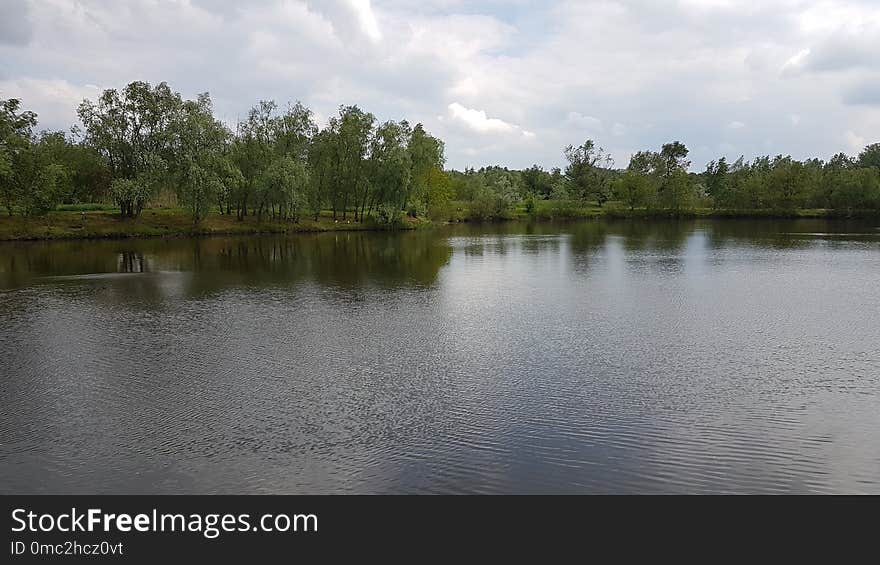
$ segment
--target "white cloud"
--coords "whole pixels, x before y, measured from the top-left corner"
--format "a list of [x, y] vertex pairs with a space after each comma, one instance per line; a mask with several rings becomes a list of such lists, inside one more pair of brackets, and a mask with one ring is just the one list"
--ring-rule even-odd
[[493, 133], [511, 134], [520, 135], [526, 137], [535, 137], [534, 133], [530, 131], [524, 130], [515, 124], [509, 123], [501, 119], [488, 117], [487, 113], [482, 110], [467, 108], [456, 101], [448, 105], [449, 116], [452, 120], [462, 124], [472, 131], [482, 134]]
[[39, 129], [45, 128], [66, 130], [77, 121], [76, 110], [79, 104], [86, 98], [95, 98], [102, 91], [95, 85], [76, 85], [61, 79], [42, 79], [26, 77], [16, 79], [0, 81], [0, 98], [18, 98], [22, 100], [26, 108], [41, 108]]
[[[261, 0], [243, 8], [234, 0], [185, 0], [180, 2], [76, 0], [17, 1], [0, 27], [0, 86], [4, 96], [21, 96], [26, 107], [39, 112], [42, 127], [64, 130], [75, 122], [75, 106], [83, 96], [95, 97], [98, 87], [120, 87], [132, 80], [165, 81], [188, 97], [210, 90], [221, 118], [233, 121], [260, 99], [302, 100], [325, 120], [342, 104], [357, 104], [383, 120], [408, 118], [445, 139], [449, 165], [561, 166], [563, 146], [590, 137], [612, 150], [619, 163], [625, 163], [630, 153], [679, 138], [689, 146], [695, 169], [729, 149], [751, 156], [764, 152], [826, 157], [874, 140], [868, 133], [880, 131], [880, 58], [875, 56], [880, 29], [880, 5], [871, 0], [772, 0], [744, 3], [727, 0], [559, 0], [551, 2], [480, 0]], [[733, 135], [735, 129], [736, 147], [725, 145]]]
[[603, 129], [603, 125], [601, 120], [592, 116], [584, 115], [578, 112], [573, 111], [568, 113], [566, 120], [567, 123], [577, 128], [586, 130], [599, 131]]
[[782, 68], [783, 73], [794, 73], [800, 71], [804, 67], [812, 49], [806, 48], [800, 50], [796, 53], [787, 59]]
[[375, 16], [372, 9], [370, 0], [349, 0], [350, 3], [358, 18], [362, 30], [372, 41], [379, 41], [383, 38], [380, 30]]
[[853, 152], [857, 152], [866, 146], [867, 142], [867, 138], [863, 136], [858, 134], [851, 130], [849, 130], [844, 133], [843, 138], [848, 146], [848, 149]]
[[727, 124], [727, 128], [731, 129], [736, 130], [742, 129], [746, 127], [746, 126], [747, 125], [740, 121], [733, 121]]

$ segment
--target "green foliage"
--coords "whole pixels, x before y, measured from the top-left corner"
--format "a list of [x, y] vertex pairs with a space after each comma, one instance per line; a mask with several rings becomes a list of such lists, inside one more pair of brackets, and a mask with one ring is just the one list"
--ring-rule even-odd
[[[59, 135], [46, 133], [38, 138], [32, 134], [38, 118], [33, 112], [21, 110], [20, 102], [16, 99], [0, 101], [0, 194], [9, 216], [16, 208], [24, 215], [42, 215], [51, 210], [69, 194], [68, 171], [54, 151]], [[63, 143], [65, 138], [60, 134], [60, 138]]]
[[409, 141], [409, 148], [411, 167], [411, 176], [413, 184], [411, 193], [407, 199], [407, 203], [412, 197], [421, 200], [425, 209], [430, 208], [432, 197], [432, 173], [436, 170], [442, 170], [445, 160], [443, 142], [427, 133], [421, 124], [417, 124], [413, 129]]
[[140, 213], [149, 198], [151, 193], [149, 180], [140, 178], [136, 179], [118, 178], [112, 181], [110, 187], [110, 194], [119, 207], [123, 216], [132, 217], [137, 217]]
[[380, 213], [380, 221], [387, 224], [397, 220], [397, 215], [394, 210], [400, 211], [405, 207], [412, 180], [412, 155], [408, 145], [411, 135], [408, 124], [389, 121], [382, 124], [376, 129], [371, 142], [369, 168], [369, 183], [372, 190], [371, 201]]
[[[164, 81], [154, 87], [145, 82], [137, 81], [129, 84], [120, 92], [114, 89], [105, 90], [95, 103], [87, 99], [78, 107], [78, 114], [85, 128], [85, 142], [103, 157], [114, 181], [127, 180], [135, 183], [116, 183], [116, 191], [111, 187], [112, 197], [119, 203], [122, 215], [137, 216], [148, 198], [169, 171], [169, 163], [175, 159], [175, 135], [179, 135], [178, 118], [184, 104], [180, 94], [173, 92]], [[128, 194], [136, 195], [137, 200], [127, 200]], [[138, 190], [128, 190], [136, 184]]]
[[529, 216], [534, 215], [537, 209], [537, 206], [534, 193], [529, 192], [524, 201], [525, 207], [525, 211]]
[[568, 201], [571, 197], [565, 182], [554, 182], [552, 190], [550, 195], [550, 199], [556, 201]]
[[55, 209], [61, 212], [83, 212], [106, 211], [114, 210], [116, 207], [108, 204], [92, 203], [79, 203], [75, 204], [59, 204]]
[[239, 178], [225, 154], [232, 134], [224, 125], [213, 117], [210, 97], [206, 93], [199, 96], [197, 100], [182, 103], [170, 126], [172, 143], [176, 149], [169, 162], [169, 170], [177, 187], [179, 199], [188, 206], [194, 223], [202, 221], [215, 201], [221, 204], [227, 200], [233, 183]]
[[730, 189], [730, 168], [727, 163], [726, 158], [722, 157], [719, 161], [711, 161], [707, 166], [705, 174], [704, 172], [706, 192], [712, 198], [713, 206], [718, 207], [729, 207], [732, 203], [732, 193]]
[[674, 170], [668, 174], [660, 188], [657, 199], [658, 203], [661, 208], [674, 213], [679, 213], [685, 210], [692, 208], [695, 200], [695, 192], [687, 173], [682, 170]]
[[521, 172], [521, 177], [523, 188], [527, 195], [544, 199], [550, 198], [554, 188], [554, 175], [537, 165], [533, 165], [532, 167], [525, 169]]
[[769, 202], [772, 207], [785, 210], [792, 210], [803, 206], [805, 202], [808, 188], [804, 165], [787, 157], [777, 156], [773, 163], [769, 174], [766, 178], [766, 190]]
[[600, 147], [597, 148], [593, 140], [587, 140], [583, 145], [576, 147], [569, 145], [564, 150], [564, 154], [569, 164], [565, 171], [565, 175], [571, 185], [573, 194], [585, 201], [592, 200], [596, 202], [601, 206], [611, 197], [611, 187], [610, 183], [613, 176], [613, 160], [610, 154]]
[[860, 168], [856, 169], [847, 169], [840, 174], [839, 189], [834, 192], [831, 203], [835, 209], [850, 211], [864, 209], [875, 209], [880, 207], [880, 168]]
[[709, 163], [703, 173], [690, 173], [689, 149], [679, 140], [633, 154], [626, 170], [615, 169], [611, 155], [591, 140], [564, 149], [566, 168], [546, 170], [536, 164], [521, 171], [495, 166], [446, 172], [444, 143], [417, 124], [413, 128], [406, 120], [377, 122], [375, 116], [355, 106], [341, 106], [324, 129], [318, 127], [310, 110], [298, 102], [281, 109], [272, 101], [259, 101], [233, 131], [214, 116], [211, 100], [207, 92], [187, 101], [163, 82], [153, 86], [137, 80], [119, 90], [107, 89], [94, 101], [84, 100], [77, 110], [83, 129], [35, 134], [37, 115], [23, 109], [17, 99], [0, 100], [0, 203], [9, 215], [40, 215], [64, 205], [69, 211], [84, 202], [106, 203], [112, 198], [124, 217], [136, 217], [150, 204], [185, 205], [193, 223], [202, 222], [213, 208], [242, 222], [249, 216], [280, 223], [319, 220], [326, 206], [335, 220], [393, 225], [404, 221], [404, 214], [435, 219], [503, 220], [520, 210], [533, 217], [577, 217], [597, 215], [599, 208], [614, 198], [612, 214], [684, 214], [710, 206], [719, 212], [770, 211], [793, 214], [806, 208], [829, 209], [848, 214], [880, 209], [880, 142], [868, 146], [855, 158], [840, 153], [826, 162], [816, 159], [801, 161], [783, 155], [730, 162], [724, 157]]
[[198, 223], [206, 216], [211, 205], [219, 191], [219, 178], [212, 172], [204, 168], [195, 162], [191, 162], [185, 172], [181, 174], [181, 187], [183, 194], [183, 200], [188, 206], [194, 223]]
[[646, 176], [638, 174], [632, 171], [627, 171], [614, 181], [613, 188], [614, 197], [619, 201], [625, 204], [631, 211], [649, 204], [652, 195], [649, 180]]
[[452, 197], [452, 190], [449, 176], [441, 169], [435, 166], [428, 170], [424, 179], [424, 192], [426, 196], [426, 203], [429, 215], [433, 209], [445, 209]]
[[99, 154], [92, 148], [82, 143], [76, 142], [73, 135], [68, 136], [61, 132], [42, 132], [39, 139], [39, 144], [43, 147], [48, 161], [59, 164], [64, 169], [65, 173], [59, 180], [60, 184], [58, 191], [64, 202], [99, 202], [107, 196], [110, 182], [110, 172], [103, 162]]
[[305, 163], [290, 156], [286, 156], [275, 160], [270, 166], [261, 180], [258, 200], [260, 204], [260, 209], [271, 209], [271, 214], [273, 218], [298, 222], [306, 209], [308, 203], [307, 190], [310, 183], [308, 170]]
[[399, 207], [393, 204], [383, 203], [378, 206], [376, 219], [378, 223], [385, 225], [397, 225], [401, 223], [403, 219], [403, 214]]
[[880, 170], [880, 143], [875, 143], [870, 145], [869, 145], [859, 154], [858, 161], [858, 166], [864, 168], [872, 168]]
[[469, 203], [468, 216], [469, 218], [476, 221], [494, 221], [506, 219], [510, 217], [510, 210], [512, 203], [508, 193], [507, 195], [492, 188], [493, 187], [483, 186], [477, 190], [473, 200]]

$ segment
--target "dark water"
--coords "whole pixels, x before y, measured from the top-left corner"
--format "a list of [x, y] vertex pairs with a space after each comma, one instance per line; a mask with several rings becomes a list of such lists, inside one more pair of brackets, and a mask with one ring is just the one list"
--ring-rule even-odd
[[0, 244], [0, 492], [271, 493], [677, 493], [880, 493], [880, 222], [730, 221], [713, 222], [513, 225], [398, 234], [341, 233], [270, 238]]

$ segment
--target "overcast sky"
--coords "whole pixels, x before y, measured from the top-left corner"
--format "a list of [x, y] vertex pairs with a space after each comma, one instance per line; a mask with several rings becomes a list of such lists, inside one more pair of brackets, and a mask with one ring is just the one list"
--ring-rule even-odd
[[592, 138], [612, 152], [619, 166], [626, 166], [632, 152], [678, 138], [690, 147], [695, 169], [719, 155], [791, 154], [798, 158], [856, 152], [868, 143], [880, 141], [880, 2], [876, 0], [772, 0], [752, 1], [716, 0], [551, 1], [507, 0], [297, 0], [253, 2], [197, 0], [0, 0], [0, 98], [18, 97], [39, 114], [42, 127], [67, 129], [74, 122], [77, 102], [133, 80], [164, 81], [187, 97], [209, 90], [219, 117], [233, 122], [259, 99], [306, 102], [322, 122], [341, 104], [356, 104], [382, 118], [418, 121], [445, 140], [449, 167], [496, 164], [522, 168], [536, 162], [548, 167], [562, 164], [562, 146]]

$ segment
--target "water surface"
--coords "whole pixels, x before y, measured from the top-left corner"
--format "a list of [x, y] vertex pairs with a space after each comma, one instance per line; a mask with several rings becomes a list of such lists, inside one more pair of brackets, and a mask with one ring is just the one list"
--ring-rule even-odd
[[880, 222], [726, 221], [473, 226], [409, 233], [342, 233], [269, 237], [0, 244], [0, 493], [880, 493]]

